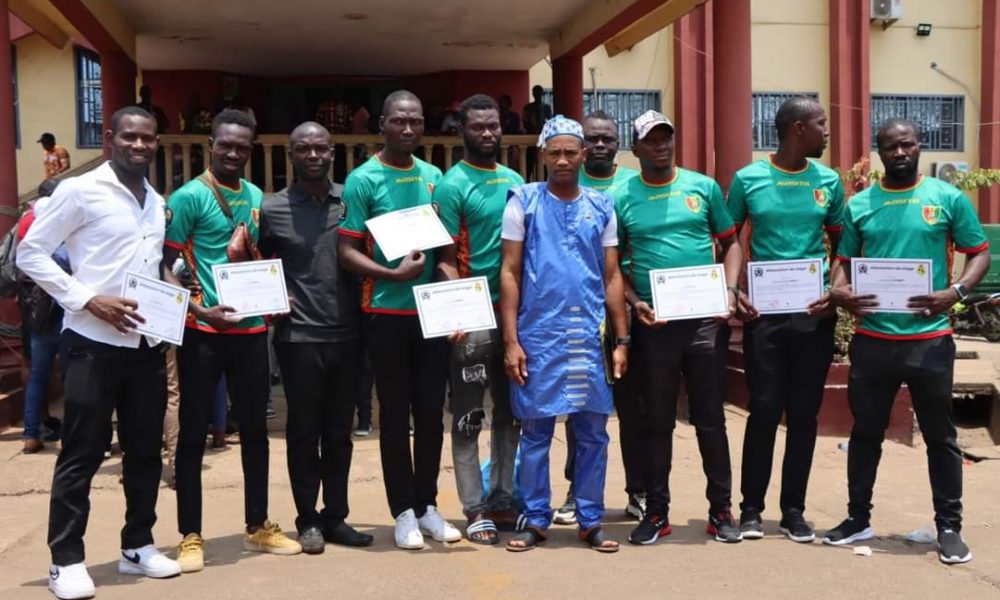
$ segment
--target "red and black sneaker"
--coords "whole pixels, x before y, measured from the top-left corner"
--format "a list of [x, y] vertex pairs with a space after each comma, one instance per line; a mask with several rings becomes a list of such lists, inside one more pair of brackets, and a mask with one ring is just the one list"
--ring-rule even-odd
[[739, 528], [735, 523], [732, 515], [729, 510], [717, 512], [709, 515], [706, 531], [710, 534], [714, 536], [715, 540], [726, 543], [737, 543], [742, 541], [743, 537]]
[[629, 535], [628, 540], [631, 544], [642, 545], [647, 545], [655, 543], [662, 536], [667, 536], [671, 534], [672, 530], [666, 515], [647, 513], [643, 518], [640, 523]]

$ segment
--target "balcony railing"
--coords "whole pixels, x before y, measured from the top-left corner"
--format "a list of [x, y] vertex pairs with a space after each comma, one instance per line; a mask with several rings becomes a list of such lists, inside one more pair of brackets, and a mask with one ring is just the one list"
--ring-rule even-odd
[[[160, 135], [161, 150], [155, 165], [150, 170], [149, 178], [154, 187], [167, 195], [182, 184], [199, 175], [207, 164], [208, 135]], [[288, 135], [262, 134], [257, 137], [253, 154], [245, 167], [244, 178], [253, 182], [268, 194], [286, 187], [293, 174]], [[383, 141], [382, 136], [366, 135], [332, 135], [331, 142], [335, 148], [333, 178], [341, 183], [348, 173], [380, 149]], [[504, 135], [498, 161], [517, 171], [528, 181], [537, 181], [543, 177], [543, 170], [534, 148], [537, 138], [531, 135]], [[424, 136], [416, 155], [445, 171], [460, 159], [464, 150], [461, 138], [457, 136]]]

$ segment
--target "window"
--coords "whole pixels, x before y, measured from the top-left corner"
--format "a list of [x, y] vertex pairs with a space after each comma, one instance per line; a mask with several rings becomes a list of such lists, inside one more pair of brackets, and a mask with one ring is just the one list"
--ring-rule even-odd
[[891, 118], [904, 118], [914, 122], [920, 129], [920, 142], [923, 150], [940, 151], [964, 151], [964, 96], [898, 95], [879, 95], [873, 94], [871, 98], [872, 149], [877, 148], [875, 137], [879, 126], [885, 121]]
[[753, 92], [752, 97], [752, 126], [753, 150], [758, 151], [773, 150], [778, 148], [778, 139], [777, 132], [774, 122], [777, 111], [782, 104], [790, 98], [804, 96], [818, 101], [818, 94], [813, 92]]
[[76, 70], [77, 130], [77, 148], [100, 148], [102, 144], [102, 109], [100, 56], [96, 53], [87, 49], [75, 47]]
[[[653, 90], [607, 89], [597, 90], [596, 97], [593, 92], [585, 92], [583, 97], [584, 115], [597, 110], [601, 110], [608, 114], [617, 124], [620, 150], [627, 150], [631, 148], [633, 125], [635, 119], [648, 110], [654, 110], [661, 111], [661, 92]], [[546, 90], [542, 100], [549, 105], [553, 105], [552, 90]]]
[[20, 149], [21, 143], [19, 121], [19, 99], [18, 88], [17, 65], [17, 54], [15, 45], [11, 43], [11, 63], [13, 95], [14, 117], [15, 147]]

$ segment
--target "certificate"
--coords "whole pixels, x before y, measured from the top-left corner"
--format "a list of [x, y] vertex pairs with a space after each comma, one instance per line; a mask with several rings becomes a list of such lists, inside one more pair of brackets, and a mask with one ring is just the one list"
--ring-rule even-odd
[[822, 259], [803, 259], [805, 260], [749, 262], [747, 268], [749, 297], [754, 307], [762, 314], [796, 313], [807, 312], [809, 304], [820, 298], [824, 291]]
[[468, 332], [495, 329], [497, 324], [488, 283], [486, 277], [474, 277], [424, 285], [414, 286], [413, 292], [424, 338], [444, 337], [459, 331]]
[[416, 207], [395, 211], [367, 220], [365, 224], [387, 260], [392, 261], [403, 257], [414, 250], [423, 250], [452, 244], [453, 240], [438, 217], [431, 205], [422, 205]]
[[126, 272], [121, 294], [122, 297], [136, 301], [138, 305], [136, 311], [145, 319], [145, 323], [136, 323], [136, 331], [155, 339], [163, 340], [178, 346], [182, 344], [184, 330], [190, 295], [189, 290], [133, 272]]
[[649, 274], [652, 292], [655, 316], [657, 320], [679, 320], [729, 315], [728, 293], [722, 264], [714, 264], [706, 266], [651, 270]]
[[920, 295], [927, 295], [933, 292], [932, 277], [932, 260], [885, 259], [851, 258], [853, 291], [855, 295], [875, 294], [879, 303], [873, 312], [904, 313], [913, 313], [916, 311], [907, 307], [909, 298]]
[[220, 304], [233, 307], [236, 311], [227, 315], [239, 318], [283, 313], [287, 313], [290, 309], [281, 259], [275, 259], [213, 265], [212, 272]]

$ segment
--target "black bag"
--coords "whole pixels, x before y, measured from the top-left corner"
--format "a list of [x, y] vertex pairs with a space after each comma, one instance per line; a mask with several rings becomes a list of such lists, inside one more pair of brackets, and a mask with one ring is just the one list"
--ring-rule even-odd
[[7, 234], [0, 238], [0, 298], [7, 298], [15, 296], [19, 289], [19, 272], [16, 266], [17, 228], [16, 223]]
[[18, 297], [18, 301], [21, 307], [22, 321], [22, 326], [32, 333], [42, 334], [60, 330], [64, 312], [61, 306], [39, 286], [26, 278], [21, 282]]

